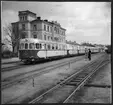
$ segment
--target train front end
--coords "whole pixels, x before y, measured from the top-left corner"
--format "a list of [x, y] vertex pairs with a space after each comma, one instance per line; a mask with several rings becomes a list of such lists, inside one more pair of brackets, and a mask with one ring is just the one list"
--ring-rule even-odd
[[39, 43], [40, 42], [36, 39], [26, 38], [27, 39], [22, 39], [20, 40], [19, 53], [19, 59], [25, 63], [32, 62], [38, 60], [39, 56], [38, 58], [38, 55], [37, 55], [40, 50], [41, 46]]

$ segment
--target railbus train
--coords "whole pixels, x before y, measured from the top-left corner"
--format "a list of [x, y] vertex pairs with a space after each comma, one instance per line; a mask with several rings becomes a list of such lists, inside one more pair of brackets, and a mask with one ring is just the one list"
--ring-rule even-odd
[[56, 57], [62, 57], [72, 55], [79, 54], [77, 55], [82, 54], [86, 53], [85, 52], [85, 49], [91, 49], [92, 54], [93, 53], [95, 53], [99, 52], [99, 49], [95, 47], [90, 47], [88, 46], [76, 45], [63, 42], [65, 43], [62, 43], [50, 41], [46, 41], [46, 42], [42, 40], [31, 38], [24, 38], [26, 39], [22, 39], [20, 40], [19, 51], [19, 59], [25, 63], [39, 61], [41, 59], [48, 59]]

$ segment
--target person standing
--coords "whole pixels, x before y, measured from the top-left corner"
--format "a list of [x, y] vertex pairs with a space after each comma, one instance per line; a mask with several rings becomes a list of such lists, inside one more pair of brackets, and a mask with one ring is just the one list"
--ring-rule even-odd
[[91, 50], [89, 48], [88, 55], [88, 59], [91, 60]]

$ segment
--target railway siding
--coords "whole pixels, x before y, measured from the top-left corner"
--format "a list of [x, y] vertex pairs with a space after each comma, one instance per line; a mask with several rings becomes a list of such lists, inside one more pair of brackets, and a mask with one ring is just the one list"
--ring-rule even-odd
[[76, 93], [78, 94], [72, 95], [74, 96], [70, 99], [69, 103], [103, 103], [105, 104], [112, 103], [112, 94], [111, 85], [112, 87], [111, 82], [111, 63], [108, 63], [108, 64], [104, 66], [101, 68], [100, 69], [93, 77], [84, 87], [85, 88], [83, 88]]

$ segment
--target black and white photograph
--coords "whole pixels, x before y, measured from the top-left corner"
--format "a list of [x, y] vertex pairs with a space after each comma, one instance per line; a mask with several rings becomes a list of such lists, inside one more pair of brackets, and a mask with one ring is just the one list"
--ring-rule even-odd
[[112, 104], [112, 89], [111, 64], [111, 2], [100, 2], [92, 1], [94, 2], [63, 1], [62, 2], [54, 1], [1, 1], [1, 104], [27, 104], [50, 103], [93, 103]]

